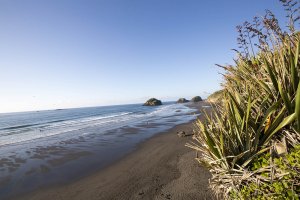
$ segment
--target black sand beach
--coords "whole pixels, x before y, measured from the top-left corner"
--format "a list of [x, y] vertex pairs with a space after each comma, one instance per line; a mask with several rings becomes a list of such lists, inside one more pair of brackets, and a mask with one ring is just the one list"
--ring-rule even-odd
[[[186, 142], [192, 140], [191, 136], [182, 138], [177, 136], [177, 132], [184, 131], [188, 134], [192, 134], [193, 122], [177, 125], [169, 130], [154, 136], [146, 141], [139, 144], [133, 149], [124, 148], [118, 152], [120, 159], [114, 160], [108, 160], [102, 165], [96, 162], [88, 170], [81, 174], [74, 174], [70, 173], [65, 176], [61, 177], [62, 181], [58, 184], [48, 184], [28, 192], [20, 190], [18, 195], [11, 196], [7, 199], [26, 199], [30, 200], [51, 199], [147, 199], [212, 199], [210, 190], [207, 188], [208, 184], [209, 172], [203, 168], [194, 160], [195, 152], [184, 146]], [[61, 166], [64, 166], [63, 171], [70, 160], [77, 162], [76, 167], [86, 167], [84, 162], [89, 156], [89, 152], [75, 152], [65, 151], [65, 155], [57, 159], [52, 159], [48, 162], [53, 168]], [[64, 149], [57, 149], [53, 146], [50, 150], [41, 148], [38, 155], [47, 157], [48, 153], [64, 153]], [[207, 104], [203, 102], [196, 104], [191, 104], [192, 107], [200, 109]], [[137, 130], [124, 128], [123, 131], [133, 134]], [[48, 167], [37, 169], [48, 173]], [[33, 179], [30, 181], [43, 181], [38, 179]], [[4, 180], [1, 184], [6, 184]]]

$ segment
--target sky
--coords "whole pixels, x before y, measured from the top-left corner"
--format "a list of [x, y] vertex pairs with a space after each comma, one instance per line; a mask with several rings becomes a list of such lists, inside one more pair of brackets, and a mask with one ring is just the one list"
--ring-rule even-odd
[[237, 35], [235, 27], [246, 20], [250, 20], [256, 15], [263, 15], [265, 9], [270, 9], [283, 21], [281, 4], [275, 0], [218, 0], [212, 1], [194, 0], [44, 0], [0, 0], [0, 112], [9, 112], [121, 104], [140, 103], [151, 97], [155, 97], [164, 101], [175, 100], [180, 97], [190, 98], [197, 95], [204, 97], [219, 89], [222, 79], [219, 68], [214, 64], [230, 64], [235, 55], [232, 49], [237, 47], [236, 40]]

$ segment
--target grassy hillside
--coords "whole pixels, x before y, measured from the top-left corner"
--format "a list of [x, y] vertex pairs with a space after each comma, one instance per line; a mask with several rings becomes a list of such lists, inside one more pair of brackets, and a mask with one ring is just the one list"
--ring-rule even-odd
[[224, 90], [223, 92], [223, 90], [219, 90], [215, 92], [207, 97], [207, 101], [214, 103], [220, 101], [223, 95]]

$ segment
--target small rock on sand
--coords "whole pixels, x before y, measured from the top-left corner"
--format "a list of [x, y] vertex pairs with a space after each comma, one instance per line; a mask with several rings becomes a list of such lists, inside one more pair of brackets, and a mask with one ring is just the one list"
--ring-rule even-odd
[[180, 137], [185, 137], [193, 135], [194, 134], [189, 134], [184, 131], [179, 131], [178, 133], [177, 131], [177, 135]]
[[185, 132], [184, 131], [180, 131], [176, 133], [178, 134], [177, 135], [180, 137], [185, 137]]

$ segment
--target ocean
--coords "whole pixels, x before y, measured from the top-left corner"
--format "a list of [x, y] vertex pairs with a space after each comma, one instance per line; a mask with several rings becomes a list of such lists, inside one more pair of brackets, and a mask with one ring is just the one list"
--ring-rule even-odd
[[80, 177], [92, 172], [101, 169], [130, 152], [141, 142], [155, 134], [162, 132], [173, 127], [178, 124], [189, 122], [197, 117], [196, 110], [188, 107], [184, 104], [177, 104], [174, 102], [168, 102], [161, 106], [150, 107], [139, 104], [93, 107], [85, 108], [63, 109], [29, 112], [0, 114], [0, 198], [4, 198], [16, 192], [27, 192], [39, 187], [57, 183], [64, 183]]

